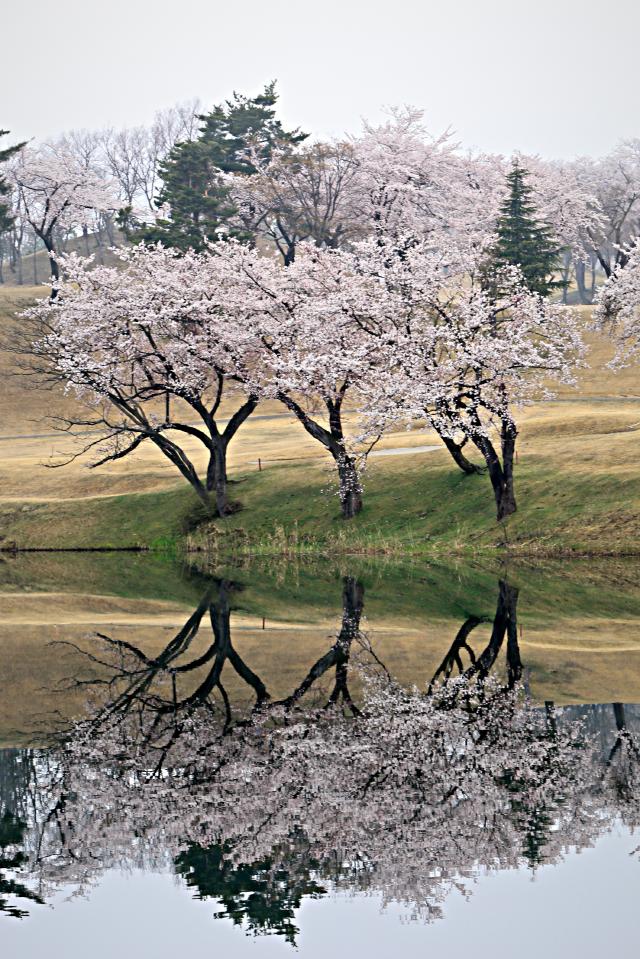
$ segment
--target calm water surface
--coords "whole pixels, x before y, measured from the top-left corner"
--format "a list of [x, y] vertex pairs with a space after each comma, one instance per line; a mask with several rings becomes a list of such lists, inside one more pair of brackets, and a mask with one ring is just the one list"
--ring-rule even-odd
[[4, 957], [212, 956], [601, 956], [636, 957], [640, 943], [640, 706], [640, 603], [637, 568], [629, 565], [496, 569], [401, 568], [352, 563], [347, 568], [239, 567], [204, 573], [168, 567], [150, 558], [21, 558], [0, 567], [0, 940]]

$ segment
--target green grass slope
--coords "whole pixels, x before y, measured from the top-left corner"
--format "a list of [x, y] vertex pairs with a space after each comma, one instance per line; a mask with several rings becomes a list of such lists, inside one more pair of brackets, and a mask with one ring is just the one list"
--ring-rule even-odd
[[364, 512], [350, 523], [341, 519], [332, 480], [321, 468], [304, 465], [276, 466], [240, 477], [232, 492], [243, 508], [223, 521], [206, 521], [194, 496], [184, 487], [153, 493], [21, 505], [7, 502], [0, 506], [1, 547], [6, 550], [48, 548], [131, 548], [180, 549], [184, 543], [215, 556], [233, 554], [316, 555], [333, 556], [341, 554], [434, 555], [474, 554], [506, 549], [516, 555], [624, 555], [640, 553], [640, 473], [631, 470], [591, 471], [533, 456], [520, 463], [517, 480], [518, 512], [505, 524], [496, 524], [490, 486], [486, 476], [465, 477], [442, 456], [393, 457], [376, 463], [367, 474]]

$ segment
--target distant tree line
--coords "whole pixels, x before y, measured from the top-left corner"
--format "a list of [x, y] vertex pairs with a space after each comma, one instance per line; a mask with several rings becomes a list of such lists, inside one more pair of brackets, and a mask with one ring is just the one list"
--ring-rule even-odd
[[[0, 164], [5, 164], [3, 203], [8, 214], [0, 223], [0, 272], [18, 283], [32, 283], [33, 275], [24, 275], [23, 256], [46, 245], [25, 209], [25, 193], [15, 183], [11, 174], [15, 166], [54, 157], [76, 177], [83, 171], [92, 179], [110, 183], [113, 205], [83, 206], [84, 213], [58, 221], [51, 234], [57, 250], [77, 249], [103, 262], [105, 248], [124, 241], [122, 230], [132, 240], [158, 241], [182, 249], [199, 249], [220, 230], [245, 239], [260, 236], [277, 247], [288, 263], [301, 239], [310, 238], [321, 245], [340, 246], [362, 230], [361, 215], [350, 188], [362, 162], [362, 148], [374, 134], [369, 126], [359, 135], [325, 143], [313, 141], [300, 130], [285, 130], [276, 116], [277, 92], [273, 83], [254, 98], [238, 94], [206, 113], [197, 99], [159, 112], [149, 126], [98, 131], [76, 130], [36, 147], [22, 145], [0, 154]], [[552, 231], [548, 238], [557, 248], [553, 271], [565, 298], [570, 294], [582, 303], [592, 303], [597, 284], [625, 263], [628, 249], [640, 232], [640, 139], [623, 140], [607, 157], [561, 162], [517, 155], [517, 165], [529, 173], [530, 200], [540, 216], [539, 229]], [[431, 147], [447, 158], [482, 198], [488, 219], [497, 220], [504, 179], [512, 165], [499, 155], [465, 155], [447, 134], [428, 137]], [[417, 117], [406, 115], [403, 128], [406, 135]], [[447, 211], [455, 228], [455, 209]], [[393, 162], [391, 144], [387, 161]]]

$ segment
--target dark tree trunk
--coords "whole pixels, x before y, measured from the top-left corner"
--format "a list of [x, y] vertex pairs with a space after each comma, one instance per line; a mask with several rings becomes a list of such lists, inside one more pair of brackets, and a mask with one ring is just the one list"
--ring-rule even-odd
[[616, 702], [612, 704], [616, 726], [617, 731], [623, 731], [626, 727], [625, 707], [623, 703]]
[[627, 728], [626, 724], [625, 709], [624, 704], [618, 702], [612, 704], [617, 734], [616, 738], [608, 756], [607, 765], [611, 765], [614, 759], [621, 749], [623, 744], [623, 739]]
[[223, 436], [213, 437], [214, 448], [210, 458], [210, 466], [207, 477], [207, 490], [214, 493], [215, 515], [220, 518], [229, 514], [229, 506], [227, 492], [228, 482], [227, 475], [226, 448], [227, 444]]
[[356, 578], [347, 576], [343, 580], [343, 592], [342, 596], [343, 608], [341, 630], [330, 650], [313, 665], [302, 682], [291, 694], [276, 705], [282, 705], [287, 709], [292, 708], [325, 673], [334, 666], [336, 670], [336, 676], [334, 688], [329, 698], [329, 704], [336, 703], [341, 697], [356, 715], [360, 712], [352, 701], [348, 687], [348, 667], [352, 642], [360, 634], [360, 624], [364, 603], [364, 587]]
[[348, 686], [348, 675], [350, 654], [353, 641], [360, 634], [360, 623], [364, 602], [364, 587], [355, 577], [345, 576], [343, 582], [343, 613], [342, 626], [337, 643], [337, 651], [335, 681], [334, 687], [329, 698], [329, 704], [335, 704], [341, 699], [348, 705], [354, 715], [360, 715], [360, 711], [353, 701]]
[[604, 272], [607, 279], [611, 277], [613, 270], [608, 255], [604, 253], [599, 248], [596, 252], [598, 261]]
[[498, 518], [501, 520], [516, 512], [517, 508], [514, 487], [514, 465], [517, 431], [514, 422], [503, 420], [501, 434], [502, 456], [502, 481], [500, 487], [500, 497], [496, 497]]
[[324, 399], [329, 416], [329, 430], [318, 423], [288, 394], [279, 394], [278, 398], [299, 420], [307, 432], [330, 452], [336, 464], [339, 477], [339, 489], [342, 517], [346, 519], [354, 518], [361, 510], [363, 505], [362, 490], [355, 459], [346, 452], [341, 417], [341, 408], [347, 386], [336, 400]]
[[364, 587], [355, 577], [345, 576], [343, 580], [343, 611], [342, 626], [339, 639], [343, 644], [350, 645], [353, 639], [360, 631], [360, 622], [364, 604]]
[[[260, 708], [270, 697], [266, 687], [262, 680], [244, 661], [234, 648], [231, 639], [231, 608], [229, 600], [230, 593], [236, 585], [228, 580], [221, 580], [217, 598], [209, 605], [209, 613], [211, 620], [211, 625], [215, 639], [215, 649], [223, 652], [224, 657], [244, 682], [254, 690], [256, 698], [256, 708]], [[221, 667], [217, 672], [216, 685], [220, 688]]]
[[339, 477], [341, 506], [343, 518], [348, 519], [354, 518], [362, 509], [362, 489], [354, 460], [342, 452], [336, 460]]
[[469, 644], [469, 638], [472, 631], [482, 624], [490, 621], [487, 617], [471, 615], [467, 618], [458, 631], [454, 640], [443, 660], [430, 681], [428, 692], [431, 692], [436, 682], [441, 678], [443, 682], [448, 682], [453, 672], [454, 668], [458, 668], [458, 672], [461, 676], [465, 670], [462, 658], [462, 650], [467, 653], [472, 668], [476, 663], [476, 657], [473, 649]]
[[517, 507], [514, 490], [513, 476], [507, 477], [501, 469], [490, 474], [496, 503], [496, 513], [498, 521], [503, 521], [517, 511]]
[[502, 521], [517, 511], [514, 486], [514, 466], [517, 431], [513, 421], [503, 417], [501, 431], [501, 441], [502, 463], [494, 446], [490, 439], [483, 434], [478, 433], [473, 436], [473, 442], [484, 456], [493, 490], [496, 504], [497, 521]]
[[[236, 411], [232, 416], [223, 432], [219, 432], [213, 416], [205, 411], [205, 421], [208, 427], [211, 438], [211, 445], [205, 486], [207, 493], [213, 493], [213, 497], [216, 516], [222, 518], [231, 512], [228, 496], [227, 452], [230, 441], [235, 435], [237, 431], [255, 409], [258, 403], [258, 397], [250, 396]], [[198, 408], [203, 411], [203, 406]]]
[[489, 643], [465, 674], [469, 677], [476, 674], [481, 678], [486, 678], [494, 665], [501, 649], [506, 635], [507, 639], [507, 649], [506, 653], [509, 685], [511, 686], [520, 679], [522, 671], [517, 632], [517, 611], [518, 589], [504, 580], [500, 580], [498, 600]]
[[[59, 280], [59, 268], [55, 254], [55, 248], [52, 235], [49, 233], [41, 234], [41, 238], [47, 251], [49, 260], [52, 285], [50, 297], [52, 301], [57, 298], [58, 292], [56, 286]], [[34, 257], [34, 265], [35, 263], [35, 255]]]

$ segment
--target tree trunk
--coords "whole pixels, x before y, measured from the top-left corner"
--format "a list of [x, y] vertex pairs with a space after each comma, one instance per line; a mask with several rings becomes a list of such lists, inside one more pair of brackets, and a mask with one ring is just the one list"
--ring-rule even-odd
[[[51, 302], [57, 298], [58, 292], [56, 286], [59, 280], [59, 267], [55, 255], [55, 249], [52, 235], [47, 233], [40, 235], [47, 251], [49, 260], [52, 284], [53, 284], [50, 296]], [[34, 261], [35, 264], [35, 256]]]
[[514, 470], [515, 448], [517, 433], [515, 425], [510, 419], [503, 419], [501, 431], [501, 441], [502, 463], [491, 440], [481, 432], [473, 436], [473, 442], [484, 456], [493, 490], [496, 504], [497, 520], [502, 521], [517, 511], [514, 488]]
[[476, 657], [472, 648], [469, 644], [469, 637], [472, 631], [480, 625], [489, 621], [488, 617], [471, 615], [467, 618], [458, 631], [455, 638], [443, 660], [431, 679], [427, 693], [431, 693], [435, 684], [441, 676], [446, 683], [450, 678], [456, 666], [461, 676], [465, 670], [462, 659], [462, 649], [467, 652], [472, 668], [476, 663]]
[[[104, 222], [105, 228], [107, 235], [108, 241], [111, 246], [116, 246], [116, 241], [113, 223], [113, 221], [110, 215], [106, 214], [104, 218]], [[102, 246], [102, 243], [99, 244]]]
[[517, 511], [514, 491], [513, 476], [507, 477], [498, 463], [497, 469], [489, 468], [489, 473], [493, 488], [496, 505], [497, 520], [502, 521]]
[[355, 577], [343, 577], [343, 610], [341, 630], [330, 650], [316, 661], [298, 687], [287, 697], [276, 704], [289, 709], [297, 703], [320, 678], [330, 669], [335, 666], [336, 670], [336, 680], [334, 689], [329, 698], [329, 703], [336, 703], [341, 697], [357, 716], [359, 711], [352, 701], [348, 688], [348, 666], [351, 647], [354, 639], [359, 635], [361, 618], [364, 605], [364, 587]]
[[346, 576], [343, 579], [343, 612], [342, 625], [339, 640], [343, 645], [350, 645], [353, 639], [360, 632], [360, 624], [364, 603], [364, 588], [361, 582], [354, 577]]
[[336, 400], [324, 399], [329, 415], [330, 430], [328, 430], [314, 420], [292, 397], [285, 393], [279, 393], [278, 398], [299, 420], [307, 432], [330, 452], [336, 464], [339, 476], [339, 492], [341, 503], [342, 518], [349, 519], [354, 517], [362, 510], [362, 489], [355, 461], [345, 450], [344, 437], [341, 418], [341, 411], [344, 394]]
[[503, 420], [501, 433], [502, 457], [502, 481], [500, 489], [500, 496], [497, 500], [498, 519], [501, 520], [516, 512], [517, 508], [514, 487], [514, 465], [517, 431], [514, 422]]
[[227, 493], [227, 485], [228, 487], [226, 458], [227, 450], [227, 444], [223, 436], [213, 436], [212, 440], [214, 448], [210, 455], [206, 486], [207, 493], [214, 493], [215, 515], [220, 518], [224, 517], [230, 512]]
[[517, 632], [517, 611], [518, 589], [502, 579], [499, 582], [499, 589], [498, 600], [489, 643], [475, 661], [465, 672], [465, 676], [470, 677], [477, 674], [482, 680], [488, 676], [496, 661], [504, 642], [505, 634], [507, 638], [507, 658], [509, 685], [515, 684], [520, 678], [522, 671]]
[[590, 298], [586, 288], [585, 275], [585, 264], [583, 260], [577, 259], [575, 266], [575, 273], [580, 302], [582, 304], [587, 306], [590, 302]]
[[364, 602], [364, 588], [360, 582], [353, 577], [348, 576], [343, 579], [343, 611], [342, 626], [336, 646], [337, 650], [335, 678], [335, 684], [329, 698], [329, 704], [335, 704], [341, 699], [348, 705], [354, 716], [360, 715], [360, 711], [353, 701], [348, 687], [348, 676], [350, 653], [353, 640], [360, 634], [360, 623]]
[[625, 712], [625, 707], [623, 703], [616, 702], [612, 704], [617, 732], [625, 730], [627, 726]]
[[353, 519], [362, 509], [362, 489], [354, 460], [342, 451], [335, 457], [339, 476], [339, 492], [343, 519]]

